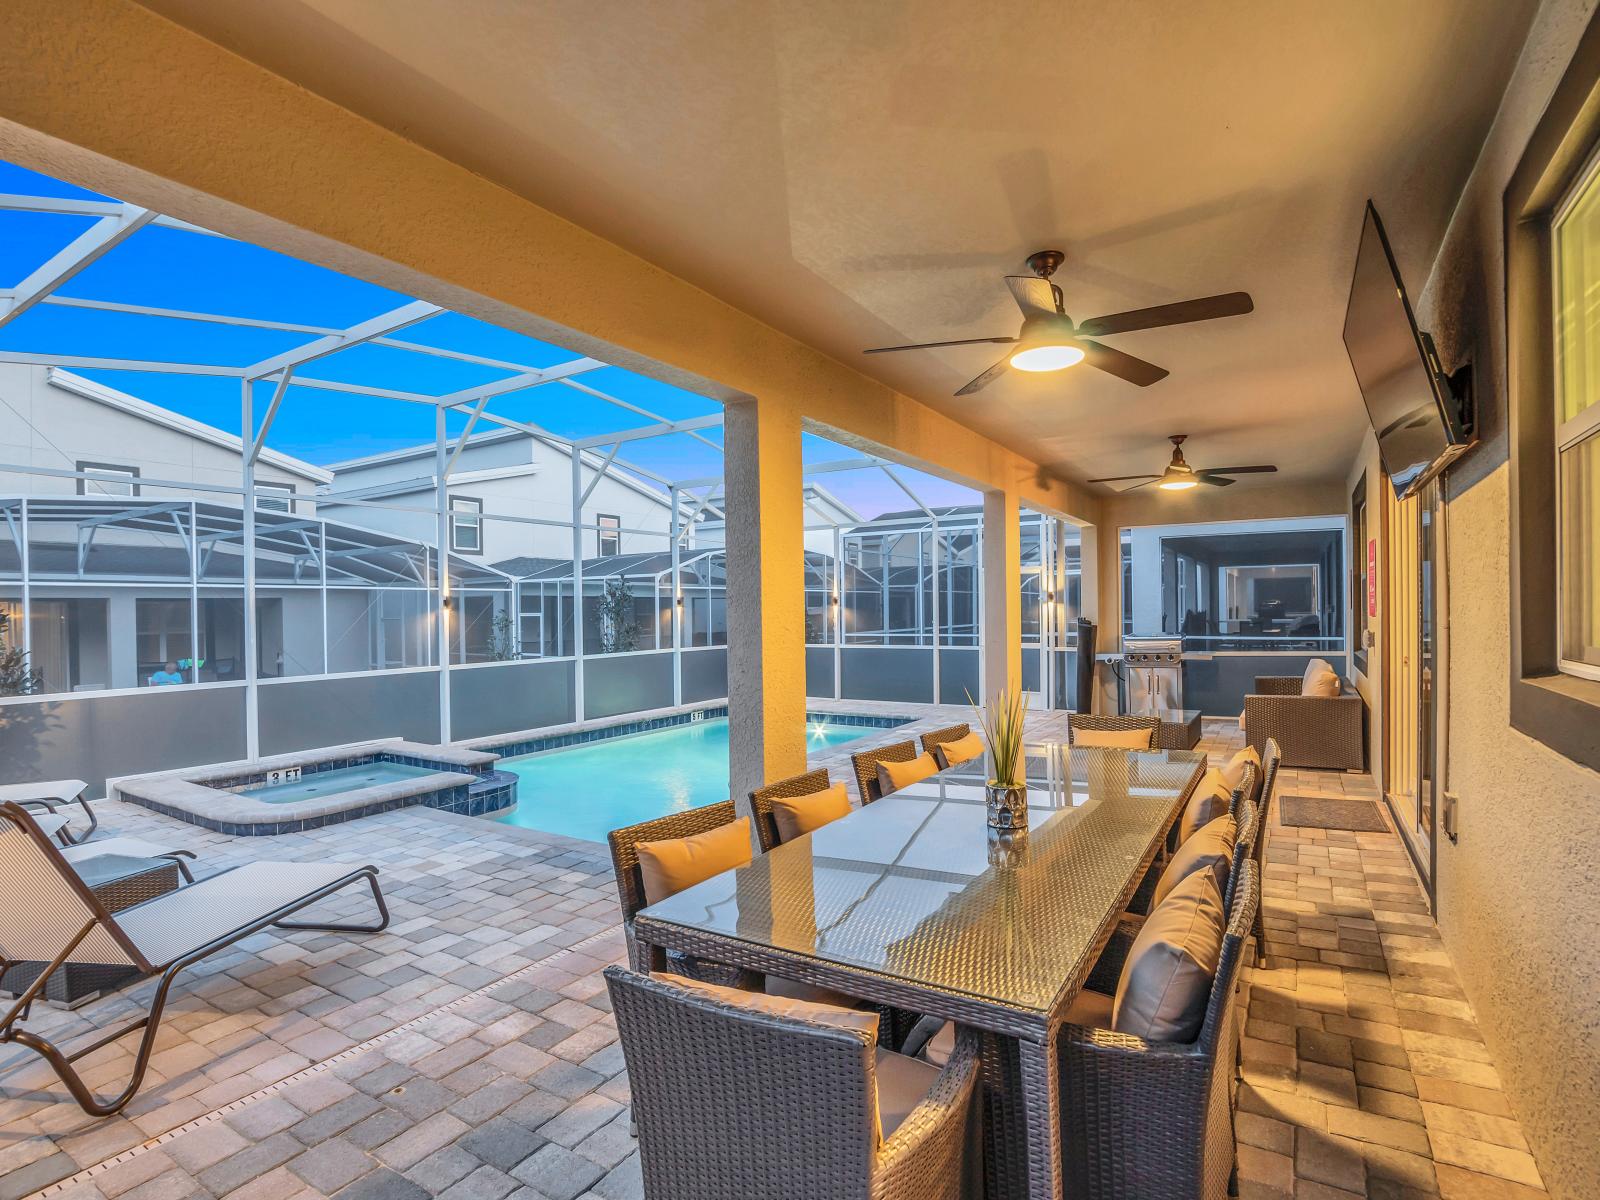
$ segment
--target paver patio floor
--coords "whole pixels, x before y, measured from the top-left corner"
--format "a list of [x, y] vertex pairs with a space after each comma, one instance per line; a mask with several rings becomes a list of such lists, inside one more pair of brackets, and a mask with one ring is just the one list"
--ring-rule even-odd
[[[476, 1197], [621, 1200], [641, 1194], [625, 1072], [599, 969], [624, 957], [608, 853], [601, 845], [413, 808], [309, 833], [247, 839], [210, 834], [128, 805], [101, 804], [102, 827], [192, 849], [212, 868], [265, 857], [377, 864], [394, 919], [382, 935], [259, 934], [205, 964], [176, 989], [145, 1089], [120, 1117], [88, 1119], [47, 1071], [14, 1048], [0, 1052], [0, 1200], [37, 1193], [88, 1198]], [[1251, 971], [1239, 1124], [1241, 1193], [1248, 1197], [1526, 1197], [1544, 1192], [1397, 835], [1283, 828], [1273, 817], [1267, 854], [1268, 969]], [[812, 760], [846, 779], [849, 751], [966, 717], [961, 709], [845, 703], [855, 711], [903, 710], [917, 725], [874, 734]], [[73, 1012], [42, 1008], [34, 1024], [52, 1036], [109, 1024], [153, 988], [149, 981]], [[1370, 779], [1334, 773], [1284, 770], [1279, 794], [1373, 796]], [[90, 1082], [110, 1091], [132, 1059], [121, 1044], [88, 1058]], [[1241, 743], [1236, 727], [1211, 721], [1201, 748], [1224, 754]], [[1065, 714], [1036, 714], [1029, 721], [1039, 735], [1064, 733]], [[354, 892], [324, 910], [354, 917], [370, 900]]]

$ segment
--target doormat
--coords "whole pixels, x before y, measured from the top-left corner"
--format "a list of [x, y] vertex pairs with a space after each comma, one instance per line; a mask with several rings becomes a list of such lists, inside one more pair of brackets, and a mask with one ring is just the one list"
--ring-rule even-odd
[[1368, 832], [1386, 832], [1388, 828], [1376, 804], [1367, 800], [1349, 800], [1289, 795], [1280, 799], [1280, 822], [1285, 826], [1318, 828]]

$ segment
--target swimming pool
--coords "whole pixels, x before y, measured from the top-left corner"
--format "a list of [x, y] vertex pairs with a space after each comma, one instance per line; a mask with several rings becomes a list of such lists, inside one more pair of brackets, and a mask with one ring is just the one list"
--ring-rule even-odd
[[[727, 718], [712, 718], [652, 732], [621, 736], [581, 746], [503, 759], [496, 766], [518, 776], [517, 807], [497, 819], [510, 824], [601, 842], [612, 829], [729, 798]], [[848, 742], [874, 731], [869, 727], [812, 721], [808, 726], [808, 749], [814, 751]]]

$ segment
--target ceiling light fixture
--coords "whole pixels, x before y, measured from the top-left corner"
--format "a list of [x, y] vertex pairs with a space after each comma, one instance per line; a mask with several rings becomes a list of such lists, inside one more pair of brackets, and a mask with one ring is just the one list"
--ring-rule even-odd
[[1172, 475], [1164, 478], [1156, 485], [1161, 489], [1174, 491], [1191, 489], [1197, 486], [1198, 481], [1191, 475], [1186, 476], [1180, 475]]
[[1015, 369], [1031, 372], [1052, 372], [1070, 367], [1084, 360], [1086, 351], [1075, 341], [1071, 324], [1065, 317], [1052, 313], [1034, 313], [1025, 319], [1017, 350], [1010, 355], [1008, 362]]

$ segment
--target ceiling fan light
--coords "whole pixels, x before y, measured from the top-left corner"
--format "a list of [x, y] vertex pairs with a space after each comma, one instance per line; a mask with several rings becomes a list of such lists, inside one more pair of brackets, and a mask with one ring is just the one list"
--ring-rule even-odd
[[1019, 370], [1031, 372], [1051, 372], [1071, 367], [1082, 361], [1086, 355], [1083, 349], [1075, 345], [1060, 343], [1034, 344], [1018, 350], [1010, 358], [1010, 365]]
[[1177, 476], [1161, 480], [1157, 486], [1164, 490], [1178, 491], [1191, 489], [1198, 485], [1198, 480], [1192, 476]]

